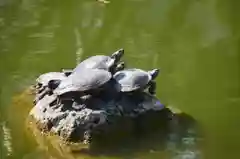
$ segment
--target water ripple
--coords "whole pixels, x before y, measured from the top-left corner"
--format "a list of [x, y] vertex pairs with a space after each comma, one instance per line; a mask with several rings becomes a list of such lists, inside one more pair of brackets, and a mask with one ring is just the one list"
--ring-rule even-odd
[[27, 36], [30, 38], [53, 38], [54, 37], [54, 33], [52, 32], [48, 32], [50, 33], [37, 33]]

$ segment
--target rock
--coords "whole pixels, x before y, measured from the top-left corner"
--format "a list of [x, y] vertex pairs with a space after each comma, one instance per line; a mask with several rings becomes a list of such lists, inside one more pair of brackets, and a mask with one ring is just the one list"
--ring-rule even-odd
[[57, 133], [58, 134], [65, 140], [82, 140], [85, 131], [90, 130], [98, 125], [105, 123], [106, 118], [104, 114], [100, 111], [95, 111], [86, 108], [80, 111], [70, 111], [67, 116], [58, 123], [52, 128], [52, 131]]
[[54, 125], [58, 124], [59, 121], [67, 116], [68, 112], [68, 111], [63, 112], [59, 109], [61, 108], [55, 109], [49, 105], [56, 100], [56, 97], [54, 96], [50, 96], [46, 95], [43, 99], [38, 102], [37, 103], [32, 109], [29, 114], [31, 116], [36, 120], [37, 124], [42, 131], [49, 131], [52, 127]]
[[91, 108], [74, 109], [71, 104], [72, 103], [68, 103], [57, 105], [56, 102], [56, 96], [52, 95], [47, 95], [35, 105], [32, 109], [29, 114], [36, 122], [40, 130], [46, 132], [52, 132], [60, 136], [63, 140], [76, 142], [89, 143], [91, 138], [91, 132], [99, 133], [108, 132], [108, 125], [113, 124], [116, 120], [120, 118], [125, 117], [135, 118], [141, 114], [143, 114], [150, 110], [153, 111], [161, 111], [163, 107], [158, 100], [158, 99], [144, 92], [140, 95], [143, 96], [138, 101], [131, 96], [125, 95], [123, 94], [121, 98], [118, 101], [110, 100], [108, 102], [104, 102], [99, 99], [94, 99], [90, 102], [92, 110]]
[[156, 97], [145, 92], [131, 93], [117, 93], [111, 96], [111, 90], [104, 93], [97, 97], [86, 96], [85, 101], [61, 100], [61, 103], [57, 102], [57, 96], [54, 94], [44, 94], [41, 99], [40, 97], [44, 91], [39, 91], [39, 87], [35, 87], [35, 98], [38, 99], [29, 114], [35, 122], [38, 129], [44, 132], [50, 132], [59, 136], [65, 141], [89, 144], [95, 139], [95, 136], [107, 134], [107, 137], [114, 136], [114, 133], [123, 132], [129, 130], [129, 132], [133, 129], [129, 128], [134, 122], [138, 130], [142, 130], [138, 127], [149, 127], [144, 125], [151, 125], [149, 122], [155, 123], [150, 120], [146, 120], [147, 118], [156, 117], [160, 116], [163, 114], [158, 115], [158, 112], [163, 112], [164, 106]]

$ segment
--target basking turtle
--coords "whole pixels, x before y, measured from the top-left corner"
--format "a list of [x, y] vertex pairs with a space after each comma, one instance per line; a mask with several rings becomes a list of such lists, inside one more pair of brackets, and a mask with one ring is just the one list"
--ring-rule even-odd
[[150, 88], [148, 90], [151, 95], [155, 94], [156, 86], [155, 80], [154, 82], [153, 80], [158, 76], [159, 72], [159, 69], [154, 69], [150, 71], [146, 71], [139, 69], [134, 68], [132, 69], [126, 69], [118, 72], [114, 74], [113, 78], [119, 83], [121, 92], [129, 92], [141, 91], [148, 87]]
[[73, 72], [77, 72], [82, 70], [80, 69], [86, 68], [97, 69], [101, 69], [109, 71], [112, 73], [116, 72], [116, 70], [123, 69], [124, 67], [124, 62], [122, 62], [119, 64], [117, 64], [120, 60], [123, 55], [124, 55], [124, 51], [123, 49], [119, 49], [119, 50], [115, 52], [111, 55], [110, 56], [102, 55], [98, 55], [92, 56], [86, 59], [79, 64], [77, 65], [75, 69], [73, 69]]
[[102, 55], [98, 55], [92, 56], [86, 59], [80, 63], [73, 69], [61, 69], [62, 72], [67, 76], [69, 76], [71, 73], [80, 71], [83, 68], [102, 69], [107, 70], [111, 72], [112, 74], [116, 72], [124, 69], [125, 68], [125, 64], [124, 62], [120, 62], [120, 60], [124, 53], [124, 51], [123, 49], [119, 49], [111, 55], [110, 56]]
[[40, 100], [50, 91], [55, 89], [59, 85], [61, 81], [67, 78], [67, 76], [62, 72], [51, 72], [40, 75], [36, 80], [37, 84], [35, 85], [36, 91], [36, 97], [34, 101], [34, 104], [36, 104], [36, 102]]
[[36, 87], [36, 89], [40, 91], [46, 87], [48, 86], [49, 81], [54, 80], [60, 80], [60, 81], [66, 78], [67, 76], [66, 77], [65, 73], [59, 72], [47, 72], [49, 73], [45, 73], [39, 76], [36, 80], [37, 83], [35, 87]]
[[[84, 68], [77, 72], [74, 72], [61, 82], [59, 86], [53, 91], [54, 94], [58, 96], [58, 101], [68, 100], [79, 100], [81, 96], [81, 98], [85, 98], [85, 100], [86, 100], [91, 97], [91, 94], [98, 94], [102, 87], [103, 88], [105, 84], [111, 81], [112, 77], [111, 73], [105, 70], [97, 69], [90, 69]], [[84, 97], [88, 96], [88, 98]]]

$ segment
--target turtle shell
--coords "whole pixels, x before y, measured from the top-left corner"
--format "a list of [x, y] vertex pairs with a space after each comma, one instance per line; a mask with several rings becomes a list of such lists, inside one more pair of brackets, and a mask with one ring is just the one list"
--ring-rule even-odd
[[36, 82], [42, 84], [43, 86], [47, 86], [50, 80], [63, 80], [67, 78], [64, 73], [60, 72], [48, 72], [50, 73], [46, 73], [39, 76], [36, 80]]
[[127, 69], [120, 71], [114, 74], [113, 78], [118, 82], [121, 88], [119, 89], [123, 92], [130, 92], [135, 90], [140, 89], [146, 86], [149, 82], [152, 79], [150, 74], [147, 72], [143, 70], [139, 69]]
[[61, 82], [59, 86], [54, 90], [54, 93], [58, 95], [61, 95], [68, 92], [79, 91], [85, 91], [98, 88], [110, 80], [112, 77], [111, 73], [105, 70], [97, 69], [88, 69], [84, 68], [86, 69], [81, 69], [81, 71], [72, 73], [70, 76]]
[[109, 69], [107, 63], [107, 62], [111, 60], [112, 59], [108, 56], [102, 55], [95, 55], [97, 56], [93, 56], [86, 59], [76, 66], [76, 68], [72, 71], [74, 72], [81, 71], [81, 69], [86, 68], [97, 69], [101, 69], [108, 70]]

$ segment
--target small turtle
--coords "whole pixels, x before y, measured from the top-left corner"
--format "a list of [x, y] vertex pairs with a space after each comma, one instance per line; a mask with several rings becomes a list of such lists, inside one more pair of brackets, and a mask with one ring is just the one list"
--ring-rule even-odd
[[49, 81], [54, 80], [62, 80], [66, 78], [67, 76], [66, 77], [65, 73], [59, 72], [47, 72], [49, 73], [45, 73], [39, 76], [36, 80], [37, 83], [35, 87], [37, 89], [40, 91], [46, 87], [48, 86]]
[[123, 69], [122, 67], [124, 67], [124, 62], [120, 63], [119, 65], [117, 64], [120, 60], [123, 55], [124, 55], [124, 51], [123, 49], [119, 49], [119, 50], [115, 52], [111, 55], [110, 56], [102, 55], [98, 55], [92, 56], [86, 59], [79, 64], [77, 65], [75, 69], [73, 69], [73, 72], [76, 72], [81, 71], [82, 68], [101, 69], [106, 70], [111, 72], [112, 73], [116, 72], [116, 70]]
[[105, 84], [111, 81], [112, 77], [111, 73], [105, 70], [97, 69], [90, 69], [84, 68], [77, 72], [74, 72], [61, 82], [59, 86], [53, 91], [54, 94], [58, 96], [59, 101], [66, 100], [77, 100], [81, 97], [82, 97], [84, 98], [87, 94], [89, 99], [90, 98], [89, 94], [97, 94]]
[[117, 81], [120, 86], [121, 93], [122, 92], [134, 92], [139, 90], [141, 91], [148, 87], [149, 87], [148, 90], [150, 94], [154, 95], [155, 93], [156, 88], [156, 84], [153, 80], [157, 77], [159, 73], [159, 69], [154, 69], [150, 71], [146, 71], [139, 69], [134, 68], [132, 69], [126, 69], [118, 72], [114, 74], [113, 78]]
[[39, 76], [36, 81], [37, 83], [35, 87], [36, 89], [36, 97], [34, 101], [34, 104], [43, 98], [46, 94], [55, 89], [59, 85], [61, 81], [67, 78], [67, 77], [64, 73], [60, 72], [48, 72], [50, 73], [46, 73]]

